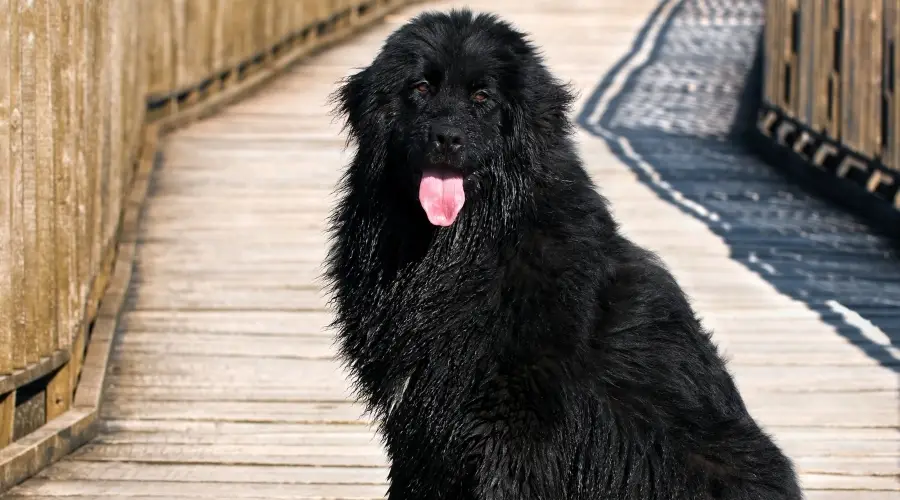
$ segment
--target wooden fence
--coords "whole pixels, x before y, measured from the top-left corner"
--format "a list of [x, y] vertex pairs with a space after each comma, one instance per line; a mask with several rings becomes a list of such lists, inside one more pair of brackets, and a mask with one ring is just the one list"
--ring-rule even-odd
[[[0, 0], [0, 491], [76, 446], [94, 420], [112, 330], [108, 328], [90, 362], [95, 325], [106, 316], [116, 316], [130, 275], [130, 255], [120, 250], [147, 186], [137, 187], [142, 163], [151, 163], [157, 129], [211, 110], [258, 83], [306, 53], [341, 38], [411, 0]], [[115, 273], [123, 275], [115, 301], [103, 298]], [[78, 414], [79, 397], [86, 401]]]
[[877, 202], [900, 210], [900, 100], [896, 71], [900, 64], [900, 4], [895, 0], [766, 0], [763, 101], [758, 126], [771, 140], [803, 160], [808, 168], [824, 172], [839, 189], [864, 191], [883, 201]]

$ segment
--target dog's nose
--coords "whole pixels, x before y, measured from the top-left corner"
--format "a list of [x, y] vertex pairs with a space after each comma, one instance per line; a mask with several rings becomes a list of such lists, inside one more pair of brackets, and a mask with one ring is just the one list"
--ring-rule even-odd
[[441, 124], [432, 126], [431, 131], [431, 142], [437, 146], [447, 151], [455, 153], [459, 151], [464, 144], [464, 135], [460, 129], [449, 125]]

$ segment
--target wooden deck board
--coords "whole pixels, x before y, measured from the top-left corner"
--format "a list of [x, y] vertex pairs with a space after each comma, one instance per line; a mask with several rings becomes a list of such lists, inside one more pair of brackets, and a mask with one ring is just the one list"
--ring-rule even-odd
[[[389, 32], [421, 9], [445, 8], [455, 3], [427, 3], [390, 16], [387, 23], [298, 66], [259, 93], [167, 138], [164, 165], [156, 172], [141, 231], [133, 285], [112, 357], [101, 435], [86, 447], [10, 492], [8, 500], [88, 499], [113, 500], [380, 498], [387, 482], [383, 451], [359, 405], [352, 402], [346, 378], [334, 360], [329, 318], [317, 279], [324, 254], [324, 219], [333, 201], [332, 188], [348, 156], [338, 125], [328, 113], [327, 97], [338, 79], [368, 62]], [[810, 500], [885, 500], [897, 498], [900, 442], [897, 375], [837, 334], [803, 305], [778, 293], [772, 286], [730, 258], [727, 246], [701, 223], [663, 201], [637, 181], [601, 141], [580, 131], [578, 139], [587, 165], [631, 238], [659, 252], [685, 287], [724, 352], [753, 413], [796, 462]], [[581, 91], [580, 105], [599, 80], [628, 49], [657, 0], [580, 0], [564, 4], [556, 1], [473, 0], [471, 7], [498, 11], [532, 33], [554, 70]]]

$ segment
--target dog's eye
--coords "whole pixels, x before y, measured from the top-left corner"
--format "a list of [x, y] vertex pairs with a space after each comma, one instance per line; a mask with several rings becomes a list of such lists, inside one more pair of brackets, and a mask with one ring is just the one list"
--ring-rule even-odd
[[485, 91], [476, 91], [472, 96], [472, 100], [478, 103], [482, 103], [486, 101], [487, 100], [489, 96], [488, 95]]
[[426, 81], [423, 81], [425, 80], [417, 82], [414, 86], [415, 90], [419, 92], [421, 94], [425, 94], [429, 93], [431, 89], [430, 84]]

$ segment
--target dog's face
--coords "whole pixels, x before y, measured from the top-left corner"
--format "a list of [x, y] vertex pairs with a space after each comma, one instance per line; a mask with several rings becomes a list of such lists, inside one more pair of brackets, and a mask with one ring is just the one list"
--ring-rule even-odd
[[468, 198], [500, 175], [527, 175], [527, 172], [510, 172], [512, 156], [531, 154], [555, 134], [564, 133], [568, 125], [565, 115], [571, 98], [564, 88], [554, 81], [522, 34], [490, 15], [474, 16], [470, 11], [454, 11], [449, 14], [425, 14], [399, 29], [389, 38], [372, 65], [349, 79], [338, 95], [343, 113], [347, 114], [351, 134], [369, 154], [383, 148], [384, 164], [371, 167], [388, 169], [385, 173], [397, 182], [417, 188], [418, 199], [432, 224], [445, 226], [453, 223]]

